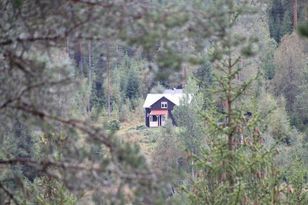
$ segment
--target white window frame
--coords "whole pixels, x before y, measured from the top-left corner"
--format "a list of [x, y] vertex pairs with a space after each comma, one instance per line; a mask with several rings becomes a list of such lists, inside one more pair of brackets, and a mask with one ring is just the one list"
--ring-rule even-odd
[[164, 101], [162, 102], [161, 103], [161, 108], [168, 108], [168, 102]]

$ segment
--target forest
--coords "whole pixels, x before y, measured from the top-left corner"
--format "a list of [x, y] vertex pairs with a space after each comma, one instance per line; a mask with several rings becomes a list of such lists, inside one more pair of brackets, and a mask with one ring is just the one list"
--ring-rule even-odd
[[[0, 0], [0, 205], [174, 205], [308, 205], [308, 0], [303, 0]], [[148, 111], [147, 100], [154, 96], [164, 96], [165, 102], [161, 102], [161, 108], [171, 111]], [[176, 103], [164, 93], [181, 91], [182, 98]], [[157, 127], [149, 127], [147, 120], [151, 122], [158, 121]]]

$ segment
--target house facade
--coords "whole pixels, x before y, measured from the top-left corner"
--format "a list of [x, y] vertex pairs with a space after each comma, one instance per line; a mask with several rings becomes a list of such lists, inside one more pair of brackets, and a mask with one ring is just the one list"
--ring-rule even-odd
[[175, 126], [175, 121], [172, 112], [174, 108], [174, 107], [179, 105], [181, 100], [184, 96], [182, 90], [167, 90], [162, 94], [148, 94], [144, 103], [143, 107], [145, 110], [145, 125], [148, 127], [157, 127], [164, 126], [166, 122], [167, 119], [171, 119], [172, 122]]

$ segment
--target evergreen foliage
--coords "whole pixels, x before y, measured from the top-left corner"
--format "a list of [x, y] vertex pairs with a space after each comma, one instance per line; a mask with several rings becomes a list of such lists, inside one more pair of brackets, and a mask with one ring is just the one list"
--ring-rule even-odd
[[[156, 0], [109, 1], [99, 0], [38, 0], [1, 0], [0, 9], [0, 204], [12, 205], [49, 204], [177, 204], [308, 204], [307, 178], [308, 174], [307, 99], [308, 82], [306, 41], [292, 31], [292, 2], [287, 0], [255, 1], [250, 5], [247, 1], [211, 0], [202, 1]], [[176, 127], [168, 120], [165, 126], [157, 129], [148, 129], [142, 124], [144, 119], [143, 99], [148, 92], [162, 93], [164, 88], [183, 88], [186, 96], [172, 112]], [[307, 31], [303, 22], [306, 18], [305, 1], [298, 1], [299, 32], [305, 37]]]
[[271, 6], [269, 10], [269, 28], [271, 36], [275, 41], [279, 43], [282, 37], [287, 34], [290, 34], [293, 29], [292, 22], [292, 10], [291, 1], [281, 0], [273, 0], [271, 4]]

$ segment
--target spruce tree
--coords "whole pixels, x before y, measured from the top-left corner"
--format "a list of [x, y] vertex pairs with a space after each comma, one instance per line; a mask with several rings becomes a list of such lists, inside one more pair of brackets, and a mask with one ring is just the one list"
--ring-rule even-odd
[[[261, 116], [258, 112], [258, 106], [262, 106], [255, 103], [257, 100], [252, 96], [253, 91], [251, 87], [253, 83], [260, 76], [258, 72], [245, 79], [239, 79], [238, 77], [245, 69], [244, 65], [254, 53], [254, 45], [257, 41], [251, 37], [239, 36], [236, 32], [233, 27], [239, 21], [238, 17], [243, 14], [242, 5], [233, 2], [226, 4], [226, 11], [228, 15], [224, 16], [225, 29], [221, 34], [218, 41], [214, 44], [211, 53], [213, 69], [213, 84], [211, 87], [213, 98], [212, 106], [203, 112], [207, 144], [200, 155], [195, 155], [197, 174], [196, 179], [192, 179], [192, 183], [184, 187], [184, 191], [189, 197], [191, 204], [277, 204], [286, 203], [287, 189], [281, 189], [283, 182], [281, 179], [282, 174], [280, 168], [276, 167], [275, 160], [279, 141], [263, 135], [266, 129]], [[300, 196], [296, 203], [305, 204], [306, 193], [301, 188]], [[217, 104], [223, 104], [223, 110], [217, 109]], [[292, 187], [299, 183], [289, 185]]]

